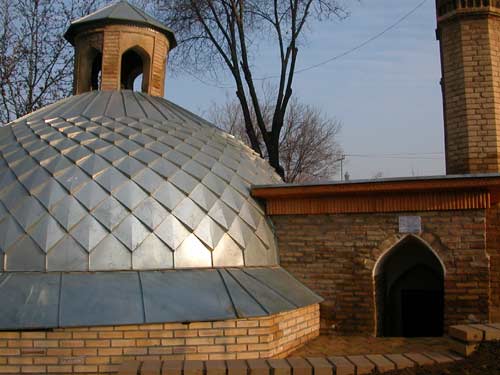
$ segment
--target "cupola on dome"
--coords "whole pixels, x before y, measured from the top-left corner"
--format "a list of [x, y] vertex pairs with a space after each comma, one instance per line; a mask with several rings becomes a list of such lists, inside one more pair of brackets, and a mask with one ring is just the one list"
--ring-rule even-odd
[[[317, 303], [320, 299], [279, 267], [275, 236], [260, 204], [250, 196], [250, 185], [278, 182], [279, 178], [267, 162], [242, 143], [201, 118], [162, 98], [167, 54], [175, 45], [174, 33], [148, 15], [123, 0], [70, 24], [66, 37], [75, 47], [75, 95], [23, 117], [0, 129], [0, 252], [1, 256], [0, 297], [4, 306], [0, 318], [0, 329], [17, 329], [163, 322], [220, 320], [265, 315]], [[140, 73], [143, 77], [141, 93], [127, 90]]]

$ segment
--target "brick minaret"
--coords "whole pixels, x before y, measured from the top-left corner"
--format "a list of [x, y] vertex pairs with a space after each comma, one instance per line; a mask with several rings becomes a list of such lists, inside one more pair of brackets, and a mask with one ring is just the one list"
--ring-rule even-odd
[[177, 45], [172, 31], [139, 9], [124, 1], [120, 1], [72, 23], [65, 35], [66, 38], [75, 48], [74, 93], [79, 94], [93, 90], [109, 90], [132, 89], [135, 78], [142, 74], [142, 92], [155, 96], [164, 96], [165, 68], [167, 57], [170, 50]]
[[437, 0], [437, 35], [440, 43], [442, 66], [442, 83], [444, 107], [447, 174], [483, 173], [500, 172], [500, 0]]

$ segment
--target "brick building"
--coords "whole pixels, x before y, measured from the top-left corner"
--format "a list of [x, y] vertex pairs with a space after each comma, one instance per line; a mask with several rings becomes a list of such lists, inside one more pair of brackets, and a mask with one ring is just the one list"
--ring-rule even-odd
[[253, 195], [266, 201], [267, 214], [272, 217], [278, 241], [281, 265], [326, 299], [321, 305], [322, 332], [336, 334], [362, 334], [386, 336], [440, 335], [449, 325], [465, 322], [500, 321], [500, 240], [499, 236], [500, 138], [500, 67], [498, 63], [500, 43], [500, 2], [488, 0], [437, 0], [437, 34], [441, 49], [447, 176], [441, 177], [301, 185], [254, 186]]
[[[500, 321], [500, 152], [499, 83], [497, 57], [500, 5], [489, 0], [438, 0], [438, 35], [441, 45], [448, 176], [423, 178], [284, 186], [268, 164], [242, 143], [197, 116], [164, 99], [165, 63], [176, 42], [171, 30], [123, 0], [72, 23], [65, 36], [75, 47], [74, 95], [28, 115], [0, 128], [0, 373], [104, 373], [114, 371], [122, 361], [134, 359], [235, 359], [283, 357], [319, 333], [320, 325], [325, 333], [389, 336], [441, 335], [449, 325], [469, 321]], [[142, 92], [131, 92], [134, 80], [142, 74]]]

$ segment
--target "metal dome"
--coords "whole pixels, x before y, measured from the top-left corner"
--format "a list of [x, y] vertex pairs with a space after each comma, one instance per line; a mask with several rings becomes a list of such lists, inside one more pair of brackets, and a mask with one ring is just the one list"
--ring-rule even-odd
[[273, 233], [261, 207], [250, 195], [250, 185], [278, 182], [279, 178], [268, 164], [244, 144], [204, 120], [164, 99], [130, 91], [95, 91], [65, 99], [17, 120], [0, 129], [0, 251], [3, 258], [3, 271], [83, 271], [146, 270], [277, 265], [277, 252]]

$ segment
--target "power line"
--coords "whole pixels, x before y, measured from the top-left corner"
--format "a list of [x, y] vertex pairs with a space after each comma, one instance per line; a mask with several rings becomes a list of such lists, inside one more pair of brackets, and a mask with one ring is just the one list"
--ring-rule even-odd
[[[295, 71], [294, 74], [300, 74], [307, 71], [318, 68], [322, 66], [356, 52], [374, 41], [380, 38], [398, 26], [415, 13], [426, 4], [428, 0], [422, 0], [422, 1], [396, 21], [381, 31], [357, 45], [339, 54], [320, 62]], [[181, 69], [202, 83], [206, 85], [221, 88], [234, 88], [234, 86], [228, 85], [221, 85], [210, 83], [201, 79], [193, 74], [184, 69]], [[272, 75], [270, 76], [261, 77], [253, 79], [256, 81], [262, 81], [281, 77], [278, 75]]]
[[374, 41], [380, 38], [387, 33], [398, 26], [407, 19], [419, 10], [428, 0], [423, 0], [411, 10], [400, 18], [394, 23], [390, 25], [380, 32], [369, 38], [363, 42], [333, 57], [316, 64], [312, 65], [308, 67], [297, 70], [294, 74], [299, 74], [303, 72], [317, 68], [328, 63], [336, 60], [346, 56], [364, 47]]

